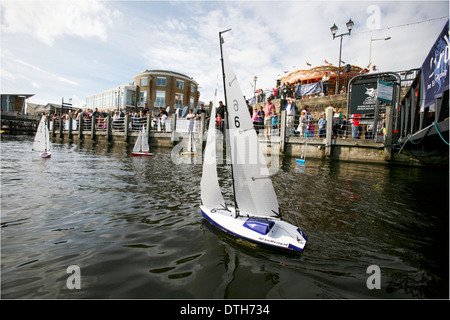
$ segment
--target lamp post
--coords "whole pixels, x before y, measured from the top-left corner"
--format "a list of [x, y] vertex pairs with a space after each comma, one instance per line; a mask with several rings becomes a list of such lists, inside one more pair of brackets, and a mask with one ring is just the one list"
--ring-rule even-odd
[[371, 36], [370, 42], [369, 57], [369, 66], [371, 62], [371, 56], [372, 46], [372, 42], [375, 41], [383, 40], [387, 41], [385, 40], [389, 40], [391, 39], [390, 35], [389, 37], [383, 38], [372, 39], [372, 38]]
[[254, 96], [255, 104], [257, 103], [256, 96], [256, 83], [258, 78], [256, 77], [258, 76], [254, 76], [253, 81], [254, 79]]
[[119, 87], [118, 86], [118, 91], [115, 92], [115, 94], [117, 97], [117, 111], [120, 111], [120, 99], [122, 95], [123, 97], [123, 92], [121, 92], [121, 88]]
[[339, 35], [336, 35], [338, 28], [334, 23], [330, 29], [331, 31], [333, 36], [333, 40], [338, 37], [340, 37], [340, 43], [339, 60], [338, 79], [338, 83], [337, 90], [341, 89], [340, 88], [340, 74], [341, 62], [342, 42], [342, 37], [346, 35], [350, 35], [353, 27], [354, 26], [354, 22], [350, 19], [346, 24], [348, 31], [347, 33], [343, 33]]

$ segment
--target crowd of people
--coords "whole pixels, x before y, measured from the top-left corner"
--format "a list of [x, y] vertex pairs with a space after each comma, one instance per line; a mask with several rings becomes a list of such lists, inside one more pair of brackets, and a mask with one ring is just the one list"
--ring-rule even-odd
[[[302, 105], [301, 110], [297, 107], [295, 99], [288, 97], [285, 105], [280, 108], [286, 112], [286, 136], [313, 137], [325, 138], [327, 130], [327, 120], [325, 110], [319, 114], [317, 120], [313, 115], [308, 105]], [[373, 127], [373, 121], [361, 122], [364, 115], [352, 114], [347, 117], [341, 110], [330, 105], [329, 107], [333, 108], [333, 113], [331, 129], [333, 138], [340, 138], [344, 139], [348, 138], [357, 139], [363, 138], [368, 139], [373, 139], [376, 133], [384, 133], [385, 123], [385, 114], [381, 115], [380, 120], [375, 131]], [[271, 97], [268, 97], [265, 106], [254, 107], [248, 106], [256, 133], [258, 134], [271, 135], [278, 135], [280, 127], [280, 115], [276, 110]]]
[[112, 121], [111, 125], [113, 131], [124, 131], [125, 115], [128, 115], [129, 119], [129, 129], [132, 131], [137, 131], [146, 125], [148, 115], [151, 115], [151, 126], [156, 128], [158, 125], [163, 133], [166, 129], [166, 124], [169, 116], [167, 111], [160, 107], [158, 112], [150, 112], [147, 103], [140, 111], [132, 112], [126, 111], [122, 109], [113, 111], [101, 110], [100, 112], [97, 107], [95, 110], [90, 109], [80, 110], [74, 112], [70, 111], [67, 113], [50, 115], [56, 125], [59, 125], [59, 120], [62, 118], [66, 123], [71, 116], [77, 128], [82, 118], [83, 122], [84, 130], [91, 130], [92, 120], [95, 119], [95, 126], [97, 130], [106, 130], [109, 115]]

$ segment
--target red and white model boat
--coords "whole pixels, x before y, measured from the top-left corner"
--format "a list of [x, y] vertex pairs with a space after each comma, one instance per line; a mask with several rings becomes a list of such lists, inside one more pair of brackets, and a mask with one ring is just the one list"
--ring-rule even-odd
[[139, 133], [138, 138], [136, 142], [132, 152], [132, 156], [153, 156], [153, 153], [149, 152], [149, 147], [148, 140], [145, 134], [145, 127], [142, 127], [142, 129]]
[[50, 158], [52, 154], [50, 152], [50, 138], [49, 131], [45, 115], [43, 115], [38, 126], [35, 137], [32, 149], [33, 151], [37, 151], [41, 152], [40, 157], [43, 158]]

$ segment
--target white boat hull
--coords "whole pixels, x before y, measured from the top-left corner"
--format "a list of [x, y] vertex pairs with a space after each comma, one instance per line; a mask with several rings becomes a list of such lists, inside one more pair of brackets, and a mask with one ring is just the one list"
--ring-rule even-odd
[[234, 208], [222, 209], [209, 208], [202, 205], [200, 208], [204, 217], [215, 226], [235, 236], [249, 241], [255, 243], [275, 248], [301, 252], [304, 250], [307, 241], [307, 237], [299, 228], [281, 220], [269, 220], [262, 218], [252, 218], [240, 216], [236, 218]]

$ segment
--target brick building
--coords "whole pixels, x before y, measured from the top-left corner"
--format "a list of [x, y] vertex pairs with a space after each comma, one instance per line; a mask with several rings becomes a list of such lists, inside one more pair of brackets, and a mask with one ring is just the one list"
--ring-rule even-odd
[[162, 107], [166, 108], [169, 107], [172, 111], [177, 108], [181, 108], [185, 106], [192, 108], [196, 108], [199, 101], [200, 94], [198, 90], [198, 83], [191, 78], [183, 74], [175, 72], [163, 70], [147, 70], [134, 76], [134, 84], [138, 87], [137, 94], [138, 98], [137, 105], [139, 108], [143, 107], [145, 103], [148, 103], [149, 108], [152, 109]]
[[191, 108], [196, 108], [199, 102], [198, 82], [183, 74], [171, 71], [163, 70], [147, 70], [135, 75], [132, 83], [125, 84], [108, 89], [100, 93], [92, 95], [86, 98], [86, 108], [90, 109], [109, 110], [114, 110], [123, 109], [129, 111], [138, 111], [143, 108], [146, 102], [150, 110], [154, 110], [160, 107], [166, 108], [170, 107], [170, 111], [187, 106]]

